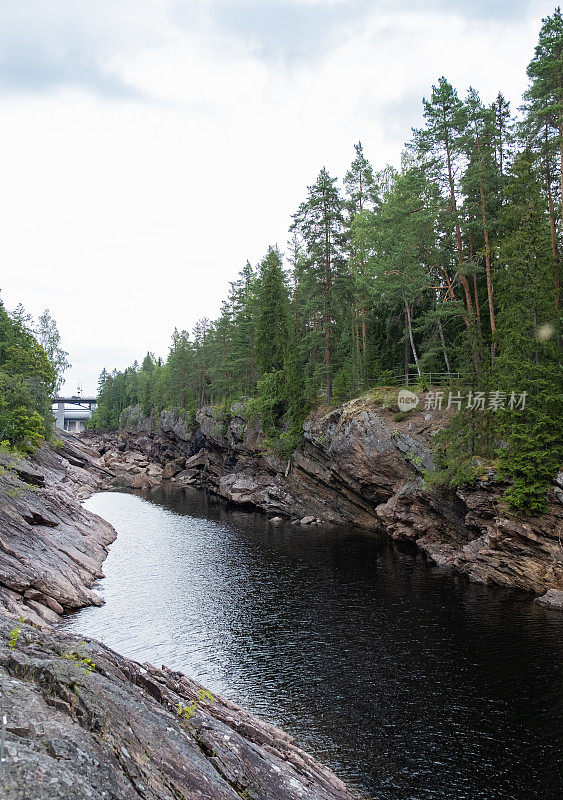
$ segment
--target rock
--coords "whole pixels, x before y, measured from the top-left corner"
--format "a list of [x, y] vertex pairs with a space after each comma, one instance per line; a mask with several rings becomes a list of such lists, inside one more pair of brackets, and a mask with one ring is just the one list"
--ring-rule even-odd
[[178, 458], [166, 464], [163, 471], [162, 476], [163, 480], [169, 480], [180, 472], [184, 469], [186, 463], [184, 458]]
[[150, 479], [151, 478], [162, 479], [163, 475], [163, 468], [156, 464], [150, 463], [146, 473]]
[[[108, 545], [115, 539], [115, 532], [109, 524], [82, 507], [81, 500], [97, 489], [109, 487], [105, 473], [86, 447], [82, 455], [83, 463], [89, 465], [89, 471], [72, 465], [65, 456], [45, 445], [30, 459], [13, 461], [18, 470], [12, 468], [9, 459], [4, 461], [4, 469], [0, 476], [0, 605], [17, 617], [21, 616], [38, 625], [51, 624], [62, 612], [76, 609], [86, 605], [100, 605], [102, 601], [90, 587], [102, 576], [101, 566], [107, 554]], [[23, 472], [41, 476], [41, 485], [34, 484], [33, 490], [19, 475]], [[72, 438], [60, 431], [63, 445], [59, 450], [75, 451], [76, 447]]]
[[45, 594], [34, 589], [29, 589], [24, 592], [24, 600], [32, 600], [40, 603], [46, 606], [59, 615], [64, 614], [64, 609], [60, 603], [59, 603], [53, 598]]
[[310, 525], [316, 522], [316, 521], [315, 517], [309, 515], [304, 517], [300, 520], [300, 524], [303, 525]]
[[153, 488], [155, 485], [156, 481], [148, 476], [146, 473], [138, 473], [140, 474], [133, 475], [129, 481], [128, 486], [135, 489], [147, 490]]
[[540, 597], [536, 598], [536, 603], [556, 609], [563, 610], [563, 590], [553, 589], [549, 589], [545, 594]]
[[[202, 695], [202, 687], [181, 673], [128, 660], [99, 643], [58, 632], [39, 631], [22, 624], [13, 649], [7, 644], [15, 623], [0, 612], [0, 692], [7, 723], [1, 794], [3, 800], [75, 800], [111, 798], [115, 800], [175, 800], [234, 800], [243, 796], [255, 800], [351, 800], [355, 797], [335, 775], [298, 747], [290, 736], [218, 696]], [[196, 704], [189, 722], [176, 712], [178, 708]]]
[[283, 522], [283, 518], [282, 518], [278, 516], [272, 518], [268, 521], [273, 524], [278, 524]]
[[160, 426], [162, 431], [173, 434], [178, 439], [185, 442], [190, 440], [193, 435], [193, 423], [190, 423], [186, 416], [177, 411], [171, 410], [162, 410], [160, 417]]

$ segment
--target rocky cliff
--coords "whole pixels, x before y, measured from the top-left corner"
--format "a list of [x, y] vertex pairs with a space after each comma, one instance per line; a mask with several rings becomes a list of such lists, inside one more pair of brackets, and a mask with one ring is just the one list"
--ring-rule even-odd
[[97, 455], [82, 446], [78, 449], [72, 438], [67, 435], [56, 450], [45, 445], [32, 459], [17, 458], [6, 452], [0, 452], [0, 606], [17, 617], [22, 615], [32, 623], [41, 625], [57, 622], [61, 613], [101, 602], [91, 587], [102, 575], [101, 566], [107, 554], [107, 547], [115, 539], [115, 531], [107, 522], [82, 508], [81, 500], [96, 490], [110, 485], [114, 478], [98, 464]]
[[273, 517], [282, 516], [314, 525], [319, 520], [383, 530], [396, 539], [412, 541], [439, 565], [466, 574], [470, 580], [519, 588], [542, 596], [553, 605], [563, 603], [563, 551], [560, 543], [563, 530], [563, 474], [549, 492], [550, 513], [533, 519], [514, 515], [501, 500], [504, 487], [493, 471], [485, 469], [480, 481], [457, 491], [424, 489], [423, 472], [432, 467], [431, 435], [447, 422], [448, 411], [414, 411], [407, 415], [398, 414], [387, 396], [374, 394], [335, 408], [319, 409], [305, 421], [302, 444], [287, 462], [266, 449], [258, 423], [247, 418], [244, 404], [237, 403], [228, 411], [206, 406], [198, 412], [197, 425], [191, 428], [180, 416], [165, 411], [157, 422], [144, 419], [136, 408], [128, 411], [120, 434], [93, 438], [104, 464], [130, 486], [148, 487], [164, 480], [201, 487], [239, 505], [260, 508]]

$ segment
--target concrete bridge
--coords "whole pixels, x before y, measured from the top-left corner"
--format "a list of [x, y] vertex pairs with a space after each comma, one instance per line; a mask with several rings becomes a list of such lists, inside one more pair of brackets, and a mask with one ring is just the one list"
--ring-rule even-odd
[[72, 397], [56, 397], [53, 401], [53, 410], [56, 420], [56, 427], [72, 432], [79, 432], [85, 429], [86, 420], [90, 418], [97, 405], [97, 398], [89, 397], [74, 396]]

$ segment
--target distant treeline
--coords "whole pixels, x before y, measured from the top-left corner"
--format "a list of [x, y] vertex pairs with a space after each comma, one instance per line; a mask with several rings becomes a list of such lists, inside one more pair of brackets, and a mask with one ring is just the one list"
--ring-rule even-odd
[[298, 442], [304, 415], [315, 405], [347, 399], [374, 385], [386, 385], [395, 374], [412, 373], [423, 386], [427, 372], [458, 373], [471, 390], [528, 393], [524, 410], [462, 408], [438, 443], [441, 467], [431, 479], [456, 485], [472, 479], [492, 461], [510, 482], [507, 498], [518, 510], [539, 511], [545, 507], [545, 488], [561, 462], [561, 394], [557, 362], [563, 217], [563, 21], [559, 8], [542, 23], [538, 44], [528, 68], [530, 83], [518, 121], [501, 93], [490, 106], [471, 88], [463, 99], [444, 77], [423, 102], [425, 124], [405, 147], [400, 168], [373, 169], [360, 142], [355, 147], [355, 156], [341, 186], [323, 167], [293, 217], [287, 254], [272, 246], [258, 266], [247, 263], [232, 284], [217, 320], [200, 319], [192, 333], [175, 331], [166, 363], [148, 353], [141, 366], [136, 363], [123, 372], [101, 373], [99, 405], [92, 424], [101, 428], [117, 428], [122, 409], [137, 403], [147, 415], [173, 407], [193, 418], [198, 405], [220, 403], [228, 409], [235, 399], [250, 397], [250, 409], [259, 414], [271, 447], [288, 454]]

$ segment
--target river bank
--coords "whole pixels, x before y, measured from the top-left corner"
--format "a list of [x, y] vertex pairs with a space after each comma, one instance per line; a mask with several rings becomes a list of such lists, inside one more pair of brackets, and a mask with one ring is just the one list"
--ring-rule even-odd
[[82, 507], [81, 501], [93, 492], [109, 486], [112, 477], [85, 445], [64, 434], [62, 443], [56, 450], [45, 445], [35, 457], [21, 460], [4, 453], [0, 473], [0, 709], [6, 720], [5, 748], [0, 783], [4, 800], [80, 800], [84, 798], [126, 800], [140, 797], [151, 800], [247, 798], [253, 800], [351, 800], [355, 797], [333, 773], [296, 746], [292, 737], [252, 716], [236, 705], [211, 694], [182, 674], [141, 664], [121, 656], [95, 640], [70, 635], [52, 627], [65, 612], [102, 602], [92, 587], [103, 576], [101, 566], [116, 532], [107, 522]]
[[521, 589], [533, 594], [540, 602], [563, 608], [563, 551], [560, 540], [563, 529], [563, 473], [548, 491], [550, 511], [538, 518], [514, 515], [501, 498], [506, 485], [488, 465], [476, 484], [455, 490], [425, 488], [422, 473], [432, 467], [431, 435], [448, 421], [448, 411], [436, 410], [428, 414], [421, 410], [401, 415], [387, 396], [374, 394], [334, 408], [321, 409], [311, 414], [305, 422], [302, 443], [287, 461], [268, 450], [258, 423], [248, 416], [243, 402], [228, 409], [207, 406], [198, 411], [196, 425], [189, 426], [180, 415], [165, 411], [157, 420], [144, 418], [137, 407], [123, 413], [121, 430], [114, 434], [90, 434], [90, 442], [101, 457], [101, 463], [118, 475], [123, 486], [148, 489], [168, 480], [179, 486], [198, 486], [242, 507], [259, 508], [272, 518], [283, 517], [304, 525], [325, 522], [353, 525], [385, 532], [395, 540], [414, 542], [436, 565], [465, 575], [472, 581]]

